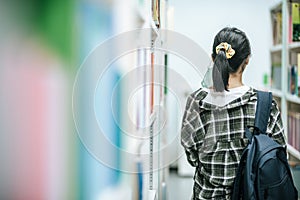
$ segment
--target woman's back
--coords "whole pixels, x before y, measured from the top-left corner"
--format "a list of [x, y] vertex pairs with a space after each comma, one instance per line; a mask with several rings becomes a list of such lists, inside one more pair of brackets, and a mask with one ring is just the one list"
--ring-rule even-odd
[[[185, 148], [189, 163], [196, 167], [194, 179], [194, 194], [195, 199], [208, 199], [212, 198], [223, 199], [230, 198], [232, 187], [236, 172], [242, 152], [248, 142], [244, 135], [246, 126], [254, 125], [255, 112], [257, 99], [257, 95], [256, 90], [245, 86], [232, 89], [228, 92], [224, 93], [216, 93], [212, 90], [204, 89], [200, 89], [189, 96], [187, 103], [185, 114], [183, 119], [181, 140], [182, 144]], [[271, 116], [267, 132], [271, 134], [274, 139], [280, 144], [284, 145], [285, 141], [282, 132], [282, 125], [278, 108], [274, 100], [272, 104]]]
[[[212, 75], [213, 85], [211, 89], [200, 89], [191, 94], [188, 98], [182, 122], [181, 143], [185, 150], [188, 161], [195, 168], [193, 195], [193, 199], [230, 199], [233, 183], [242, 152], [248, 142], [244, 134], [246, 126], [253, 126], [257, 101], [257, 91], [244, 85], [242, 81], [243, 73], [249, 62], [251, 52], [250, 43], [244, 32], [236, 28], [225, 27], [217, 34], [214, 39], [212, 51], [212, 58], [213, 62]], [[268, 135], [280, 144], [285, 146], [285, 142], [281, 117], [278, 107], [273, 99], [267, 131]]]

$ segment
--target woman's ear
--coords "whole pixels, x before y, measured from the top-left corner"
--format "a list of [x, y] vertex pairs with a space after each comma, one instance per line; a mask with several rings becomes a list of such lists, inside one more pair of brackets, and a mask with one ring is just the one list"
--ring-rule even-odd
[[243, 62], [240, 67], [241, 69], [240, 68], [240, 73], [244, 73], [243, 72], [248, 64], [249, 64], [250, 56], [248, 56]]
[[246, 59], [245, 64], [248, 65], [249, 63], [250, 57], [249, 55]]

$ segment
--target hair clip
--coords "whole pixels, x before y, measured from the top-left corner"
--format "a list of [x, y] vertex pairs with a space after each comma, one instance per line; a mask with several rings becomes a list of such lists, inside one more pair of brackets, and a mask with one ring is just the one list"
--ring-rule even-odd
[[235, 50], [231, 47], [231, 45], [226, 42], [223, 42], [219, 44], [216, 48], [216, 53], [218, 54], [220, 50], [224, 50], [226, 54], [226, 58], [229, 59], [235, 54]]

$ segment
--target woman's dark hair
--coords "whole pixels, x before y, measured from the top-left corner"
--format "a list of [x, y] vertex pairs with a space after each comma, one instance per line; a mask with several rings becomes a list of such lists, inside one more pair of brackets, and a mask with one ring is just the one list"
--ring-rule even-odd
[[[221, 92], [225, 90], [228, 91], [228, 86], [229, 74], [237, 72], [240, 66], [243, 65], [243, 70], [245, 66], [245, 62], [248, 57], [251, 53], [250, 43], [245, 33], [237, 28], [225, 27], [215, 36], [213, 46], [212, 57], [214, 61], [213, 68], [213, 81], [214, 87], [217, 92]], [[231, 45], [232, 49], [235, 49], [235, 54], [231, 58], [227, 58], [226, 55], [225, 49], [221, 49], [217, 55], [216, 48], [221, 42], [225, 42]]]

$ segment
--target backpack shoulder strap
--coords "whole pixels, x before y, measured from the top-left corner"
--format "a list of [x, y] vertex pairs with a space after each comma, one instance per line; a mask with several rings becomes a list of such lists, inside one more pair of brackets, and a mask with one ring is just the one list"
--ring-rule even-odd
[[257, 102], [255, 118], [255, 127], [257, 127], [262, 133], [266, 133], [268, 122], [270, 115], [272, 103], [272, 93], [270, 92], [257, 91]]

